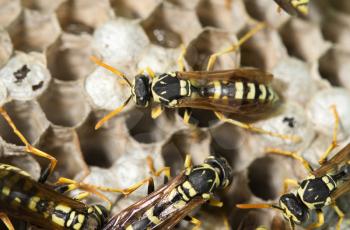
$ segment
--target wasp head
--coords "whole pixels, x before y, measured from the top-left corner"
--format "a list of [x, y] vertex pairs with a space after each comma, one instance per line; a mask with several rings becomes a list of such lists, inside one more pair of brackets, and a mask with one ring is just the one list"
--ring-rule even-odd
[[302, 202], [298, 196], [292, 193], [288, 193], [281, 196], [279, 201], [279, 205], [281, 209], [283, 212], [284, 217], [290, 221], [296, 224], [301, 224], [305, 222], [308, 218], [309, 214], [308, 213], [308, 209]]
[[143, 107], [147, 107], [149, 104], [151, 98], [150, 81], [149, 77], [145, 75], [141, 74], [140, 74], [135, 77], [134, 82], [132, 89], [132, 92], [133, 98], [137, 106]]

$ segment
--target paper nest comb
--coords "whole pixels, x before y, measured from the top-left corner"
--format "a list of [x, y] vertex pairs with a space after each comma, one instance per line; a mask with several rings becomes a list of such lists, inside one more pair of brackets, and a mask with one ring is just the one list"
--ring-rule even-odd
[[[282, 190], [283, 179], [287, 177], [303, 179], [306, 173], [297, 161], [282, 157], [265, 155], [265, 147], [277, 147], [287, 150], [299, 150], [302, 155], [316, 165], [318, 157], [324, 152], [332, 138], [333, 118], [329, 107], [335, 103], [341, 120], [339, 135], [340, 145], [350, 141], [350, 83], [348, 74], [350, 70], [350, 5], [348, 0], [311, 0], [309, 16], [305, 19], [293, 18], [283, 12], [279, 12], [273, 0], [233, 0], [229, 6], [225, 0], [143, 0], [100, 0], [43, 1], [39, 0], [2, 0], [0, 6], [0, 104], [4, 106], [20, 129], [32, 144], [56, 157], [59, 163], [51, 181], [60, 176], [80, 179], [88, 167], [92, 173], [84, 181], [96, 184], [119, 188], [124, 188], [148, 176], [149, 172], [145, 162], [146, 155], [152, 156], [158, 169], [165, 164], [171, 166], [174, 174], [182, 169], [184, 155], [190, 152], [195, 163], [199, 163], [212, 152], [220, 153], [228, 159], [234, 169], [234, 180], [230, 188], [219, 196], [226, 202], [221, 213], [216, 209], [205, 207], [195, 214], [203, 223], [202, 229], [224, 229], [222, 216], [227, 215], [233, 229], [251, 229], [262, 225], [274, 229], [284, 229], [282, 215], [274, 210], [241, 210], [234, 208], [236, 203], [259, 202], [276, 202]], [[198, 113], [204, 127], [195, 132], [183, 123], [177, 113], [170, 110], [154, 121], [150, 116], [150, 110], [136, 109], [132, 103], [117, 117], [111, 120], [96, 132], [93, 127], [99, 119], [109, 111], [119, 106], [128, 96], [129, 90], [117, 77], [92, 63], [89, 57], [95, 55], [124, 72], [130, 79], [142, 68], [149, 66], [157, 73], [177, 70], [177, 59], [181, 51], [181, 43], [186, 46], [186, 68], [197, 70], [204, 69], [209, 55], [232, 44], [253, 26], [254, 20], [267, 21], [269, 28], [258, 33], [235, 53], [219, 58], [215, 69], [226, 69], [241, 66], [252, 66], [264, 69], [274, 74], [273, 83], [286, 102], [280, 115], [255, 123], [260, 127], [281, 133], [299, 135], [304, 140], [297, 144], [286, 142], [276, 138], [251, 133], [229, 125], [211, 121], [213, 117], [210, 113], [202, 112]], [[41, 168], [46, 162], [25, 154], [21, 143], [2, 119], [0, 125], [0, 161], [21, 167], [37, 178]], [[125, 199], [118, 194], [107, 194], [114, 201], [113, 214], [128, 205], [146, 195], [146, 188], [142, 188]], [[333, 229], [337, 218], [331, 209], [326, 209], [326, 223], [322, 229]], [[349, 195], [345, 195], [340, 206], [345, 213], [350, 213]], [[350, 219], [345, 219], [342, 229], [348, 229]], [[26, 73], [23, 78], [15, 73], [21, 70]], [[189, 225], [183, 224], [180, 229], [191, 229]]]

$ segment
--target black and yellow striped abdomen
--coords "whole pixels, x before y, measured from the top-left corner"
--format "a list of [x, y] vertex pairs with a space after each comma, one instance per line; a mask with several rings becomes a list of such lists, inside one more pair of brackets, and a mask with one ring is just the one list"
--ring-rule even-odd
[[217, 80], [209, 82], [207, 85], [200, 86], [199, 92], [200, 96], [214, 99], [240, 102], [240, 104], [258, 103], [263, 104], [274, 103], [279, 99], [277, 94], [270, 85], [261, 84], [263, 83], [252, 82], [242, 79], [243, 80], [231, 81], [221, 81]]
[[98, 219], [94, 213], [94, 208], [69, 198], [53, 190], [50, 186], [39, 183], [32, 178], [25, 172], [13, 166], [4, 164], [0, 164], [0, 211], [5, 213], [20, 220], [26, 221], [34, 225], [47, 229], [72, 229], [76, 230], [89, 229], [97, 229], [100, 224]]

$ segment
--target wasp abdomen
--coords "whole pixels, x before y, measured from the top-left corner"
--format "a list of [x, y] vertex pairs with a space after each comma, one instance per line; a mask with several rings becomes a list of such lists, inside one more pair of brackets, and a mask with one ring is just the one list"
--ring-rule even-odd
[[278, 97], [274, 90], [269, 86], [255, 82], [250, 82], [242, 80], [240, 81], [213, 81], [206, 85], [201, 87], [199, 91], [201, 96], [206, 97], [217, 99], [229, 99], [240, 100], [244, 102], [254, 101], [258, 101], [264, 103], [272, 102], [278, 99]]

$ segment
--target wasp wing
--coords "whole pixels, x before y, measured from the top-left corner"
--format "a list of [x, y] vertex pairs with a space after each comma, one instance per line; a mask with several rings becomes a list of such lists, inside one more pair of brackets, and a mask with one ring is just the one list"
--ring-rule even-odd
[[350, 177], [348, 180], [344, 181], [345, 182], [338, 187], [337, 188], [334, 192], [332, 192], [330, 196], [332, 200], [333, 201], [335, 202], [339, 197], [350, 191]]
[[182, 220], [192, 211], [197, 207], [201, 205], [207, 201], [202, 198], [203, 197], [196, 197], [193, 199], [182, 208], [177, 209], [167, 218], [166, 218], [160, 223], [156, 226], [151, 229], [157, 230], [168, 229], [173, 229], [175, 226], [177, 224]]
[[162, 200], [171, 190], [184, 181], [184, 172], [183, 172], [177, 176], [170, 181], [165, 185], [144, 198], [125, 209], [116, 215], [110, 218], [108, 222], [103, 229], [106, 230], [119, 229], [123, 229], [127, 227], [127, 226], [131, 224], [144, 214], [147, 210]]
[[319, 168], [311, 173], [317, 177], [320, 176], [322, 176], [328, 173], [335, 172], [339, 171], [339, 169], [350, 161], [350, 143], [349, 143], [335, 155], [330, 159], [322, 165]]
[[225, 70], [213, 71], [188, 71], [184, 72], [180, 71], [177, 73], [177, 77], [181, 79], [195, 81], [205, 80], [212, 81], [216, 80], [227, 81], [240, 79], [244, 79], [248, 81], [256, 82], [260, 84], [268, 84], [273, 80], [273, 75], [267, 72], [255, 68], [251, 68], [241, 68]]

